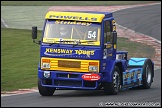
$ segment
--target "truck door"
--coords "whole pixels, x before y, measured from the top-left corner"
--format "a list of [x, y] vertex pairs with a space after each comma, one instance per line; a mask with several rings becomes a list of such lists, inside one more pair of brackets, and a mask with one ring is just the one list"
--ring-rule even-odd
[[114, 51], [114, 47], [112, 39], [113, 41], [113, 39], [112, 35], [111, 35], [113, 31], [115, 31], [116, 28], [114, 26], [114, 20], [110, 19], [106, 20], [104, 22], [104, 51], [106, 55], [105, 57], [104, 55], [105, 58], [110, 59], [115, 59], [116, 55], [115, 57], [116, 54], [113, 54], [117, 52], [114, 52], [117, 50], [115, 49]]

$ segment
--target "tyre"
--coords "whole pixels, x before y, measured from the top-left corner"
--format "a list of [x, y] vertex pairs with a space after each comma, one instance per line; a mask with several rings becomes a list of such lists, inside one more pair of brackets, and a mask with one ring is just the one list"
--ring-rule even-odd
[[41, 85], [41, 81], [42, 80], [38, 79], [38, 87], [39, 93], [43, 96], [52, 96], [55, 91], [55, 88], [45, 87]]
[[104, 82], [103, 85], [104, 89], [104, 93], [107, 95], [115, 95], [119, 92], [121, 83], [121, 76], [119, 68], [116, 66], [114, 67], [116, 68], [114, 68], [112, 77], [113, 81], [111, 82]]
[[142, 77], [143, 81], [142, 79], [143, 83], [142, 88], [147, 89], [149, 89], [150, 88], [153, 81], [153, 73], [154, 75], [153, 71], [154, 73], [152, 66], [151, 60], [147, 59], [144, 64], [143, 67], [143, 72]]

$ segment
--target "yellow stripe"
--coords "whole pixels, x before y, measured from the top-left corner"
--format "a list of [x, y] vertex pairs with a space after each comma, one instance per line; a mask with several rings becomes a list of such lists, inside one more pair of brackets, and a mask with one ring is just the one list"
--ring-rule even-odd
[[116, 43], [114, 46], [114, 49], [116, 49]]
[[[60, 38], [43, 38], [43, 42], [50, 43], [59, 43], [61, 42], [57, 42], [55, 41], [60, 41]], [[88, 43], [84, 42], [86, 43], [81, 43], [81, 45], [90, 45], [99, 46], [100, 45], [100, 41], [96, 41], [94, 42], [86, 42]], [[64, 38], [63, 40], [70, 41], [76, 41], [76, 39], [68, 39]], [[91, 40], [80, 40], [80, 42], [89, 41]], [[67, 43], [66, 41], [66, 44], [74, 44], [71, 42]], [[99, 37], [99, 36], [98, 35], [98, 37]]]
[[88, 13], [83, 13], [79, 12], [81, 13], [77, 12], [60, 12], [50, 11], [46, 14], [45, 18], [48, 19], [54, 19], [69, 20], [81, 21], [92, 22], [102, 22], [102, 18], [103, 19], [105, 15], [104, 14], [100, 14]]

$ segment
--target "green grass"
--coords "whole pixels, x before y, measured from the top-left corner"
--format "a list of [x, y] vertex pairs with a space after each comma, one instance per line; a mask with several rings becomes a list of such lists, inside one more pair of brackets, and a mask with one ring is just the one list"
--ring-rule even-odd
[[146, 3], [161, 2], [159, 1], [1, 1], [1, 6], [103, 6], [118, 5], [126, 5], [141, 4]]
[[8, 28], [12, 28], [25, 29], [31, 29], [32, 26], [37, 26], [40, 31], [42, 28], [45, 16], [48, 11], [49, 6], [1, 6], [1, 15], [5, 22], [8, 26]]
[[[37, 69], [39, 58], [39, 45], [37, 45], [32, 42], [31, 35], [31, 30], [17, 29], [1, 28], [1, 91], [11, 91], [24, 88], [28, 88], [37, 87]], [[120, 50], [124, 50], [128, 51], [130, 56], [142, 57], [146, 57], [150, 58], [154, 57], [154, 49], [151, 47], [144, 44], [137, 43], [128, 41], [128, 39], [120, 38], [118, 38], [118, 42], [117, 47]], [[38, 39], [40, 39], [41, 33], [39, 30], [38, 35]]]
[[[8, 91], [15, 90], [19, 88], [29, 88], [35, 86], [36, 86], [37, 80], [37, 68], [39, 57], [39, 45], [33, 44], [31, 37], [31, 31], [29, 30], [8, 29], [7, 29], [1, 28], [1, 91]], [[39, 34], [40, 36], [40, 31]]]
[[120, 50], [124, 51], [128, 51], [128, 58], [133, 57], [142, 57], [151, 58], [151, 59], [155, 57], [155, 50], [152, 46], [148, 46], [148, 45], [142, 43], [129, 41], [128, 39], [124, 38], [118, 38], [117, 45], [117, 49]]

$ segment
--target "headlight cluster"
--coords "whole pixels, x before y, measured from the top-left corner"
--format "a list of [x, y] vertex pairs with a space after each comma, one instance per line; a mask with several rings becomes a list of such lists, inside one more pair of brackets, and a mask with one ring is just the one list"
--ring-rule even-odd
[[98, 70], [98, 62], [89, 62], [89, 72], [97, 72]]
[[42, 68], [50, 68], [50, 63], [42, 63]]
[[50, 67], [50, 60], [48, 59], [42, 59], [42, 68], [47, 69], [51, 68]]
[[93, 71], [94, 72], [98, 71], [98, 66], [89, 66], [89, 71]]

